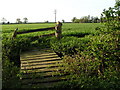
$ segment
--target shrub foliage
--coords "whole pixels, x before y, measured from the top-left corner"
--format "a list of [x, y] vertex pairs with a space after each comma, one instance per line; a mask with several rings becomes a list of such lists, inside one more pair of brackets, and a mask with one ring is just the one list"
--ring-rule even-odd
[[[100, 31], [98, 35], [90, 36], [89, 37], [89, 41], [88, 39], [86, 43], [84, 40], [75, 40], [71, 43], [72, 40], [70, 38], [64, 41], [58, 43], [54, 43], [52, 46], [56, 51], [57, 49], [59, 53], [61, 51], [63, 54], [64, 52], [63, 62], [59, 65], [64, 67], [57, 72], [61, 74], [69, 73], [72, 76], [67, 78], [72, 81], [67, 84], [69, 87], [70, 88], [109, 88], [113, 89], [116, 88], [120, 88], [120, 82], [119, 84], [120, 76], [120, 62], [119, 53], [120, 53], [119, 49], [120, 41], [119, 43], [120, 25], [120, 13], [119, 9], [120, 5], [120, 2], [117, 3], [116, 4], [114, 8], [111, 8], [111, 6], [108, 10], [104, 10], [102, 14], [103, 24], [106, 26], [95, 28]], [[64, 85], [61, 85], [57, 87], [64, 87]], [[69, 43], [70, 41], [70, 45]]]

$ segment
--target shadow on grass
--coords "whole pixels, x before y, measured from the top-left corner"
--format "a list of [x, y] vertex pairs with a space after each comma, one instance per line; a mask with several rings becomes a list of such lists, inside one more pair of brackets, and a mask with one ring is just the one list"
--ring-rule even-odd
[[72, 36], [80, 38], [81, 37], [85, 37], [85, 35], [89, 35], [91, 33], [74, 33], [76, 34], [72, 33], [71, 34], [63, 35], [66, 36]]

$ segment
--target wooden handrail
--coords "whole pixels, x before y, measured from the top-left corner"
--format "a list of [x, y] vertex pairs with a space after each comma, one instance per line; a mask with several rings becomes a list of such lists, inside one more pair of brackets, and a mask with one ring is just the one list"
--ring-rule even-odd
[[39, 37], [52, 36], [56, 35], [55, 36], [57, 37], [55, 38], [61, 39], [62, 35], [62, 23], [61, 23], [58, 21], [55, 27], [44, 28], [40, 29], [35, 29], [27, 31], [16, 32], [18, 31], [18, 27], [17, 30], [16, 28], [12, 36], [12, 39], [16, 38], [17, 34], [22, 34], [34, 32], [43, 31], [55, 29], [56, 30], [55, 34], [52, 33], [53, 34], [49, 34], [38, 36]]
[[43, 31], [55, 29], [55, 27], [52, 27], [48, 28], [36, 29], [27, 31], [17, 32], [17, 34], [21, 34], [34, 32]]
[[13, 36], [12, 34], [12, 39], [16, 38], [18, 29], [17, 27], [14, 31]]

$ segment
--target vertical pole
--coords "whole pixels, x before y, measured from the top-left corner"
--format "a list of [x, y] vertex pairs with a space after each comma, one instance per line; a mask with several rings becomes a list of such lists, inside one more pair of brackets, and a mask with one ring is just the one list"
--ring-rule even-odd
[[56, 37], [59, 41], [62, 37], [62, 23], [58, 21], [55, 28], [56, 31], [55, 34]]
[[56, 11], [57, 13], [56, 9], [54, 12], [55, 16], [55, 24], [56, 22]]

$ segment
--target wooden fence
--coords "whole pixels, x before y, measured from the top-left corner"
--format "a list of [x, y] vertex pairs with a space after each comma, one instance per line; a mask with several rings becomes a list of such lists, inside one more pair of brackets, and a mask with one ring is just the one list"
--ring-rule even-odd
[[26, 31], [24, 31], [18, 32], [18, 28], [16, 28], [12, 36], [12, 39], [16, 38], [17, 35], [20, 34], [30, 33], [35, 32], [42, 31], [51, 30], [55, 29], [55, 33], [42, 35], [38, 36], [35, 36], [35, 38], [43, 37], [50, 36], [56, 36], [56, 38], [60, 39], [62, 34], [61, 35], [62, 31], [61, 32], [62, 28], [62, 23], [58, 22], [56, 26], [55, 27], [51, 27], [47, 28], [37, 29]]

